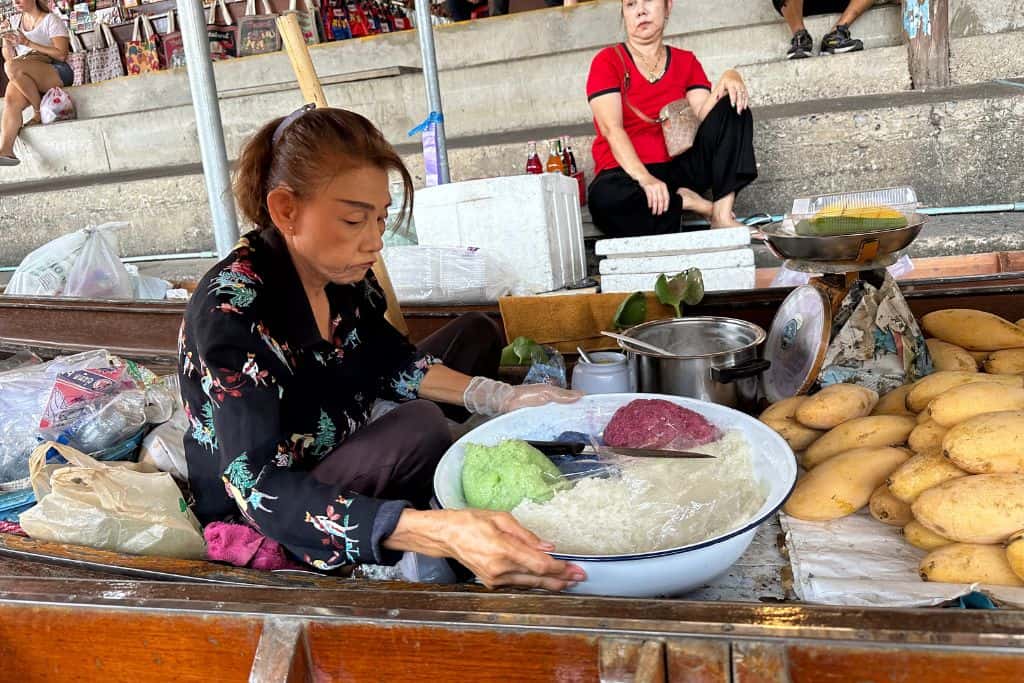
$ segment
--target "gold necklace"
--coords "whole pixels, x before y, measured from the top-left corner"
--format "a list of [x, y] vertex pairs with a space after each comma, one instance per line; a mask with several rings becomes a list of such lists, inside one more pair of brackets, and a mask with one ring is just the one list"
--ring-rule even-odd
[[643, 68], [647, 70], [647, 80], [652, 84], [656, 82], [661, 75], [659, 68], [661, 61], [663, 50], [659, 50], [658, 55], [654, 64], [652, 67], [644, 56], [638, 51], [633, 50], [634, 53], [640, 60], [643, 64]]

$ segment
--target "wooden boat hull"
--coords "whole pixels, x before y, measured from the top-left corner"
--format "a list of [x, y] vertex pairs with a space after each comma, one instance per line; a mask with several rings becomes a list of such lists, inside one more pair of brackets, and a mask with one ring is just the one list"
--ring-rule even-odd
[[[0, 351], [32, 350], [44, 357], [96, 348], [107, 348], [113, 353], [145, 363], [158, 372], [172, 372], [176, 365], [177, 339], [184, 308], [183, 303], [98, 301], [44, 297], [0, 297]], [[902, 282], [901, 287], [912, 310], [917, 316], [942, 308], [961, 307], [984, 310], [1015, 320], [1024, 317], [1024, 272]], [[734, 317], [768, 327], [790, 288], [770, 288], [708, 294], [702, 304], [686, 309], [690, 314]], [[412, 341], [420, 341], [463, 313], [479, 310], [500, 320], [498, 306], [434, 307], [404, 307]]]

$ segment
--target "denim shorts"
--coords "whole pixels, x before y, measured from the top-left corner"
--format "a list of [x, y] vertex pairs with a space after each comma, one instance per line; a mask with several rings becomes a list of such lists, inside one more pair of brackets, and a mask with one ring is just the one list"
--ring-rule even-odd
[[66, 62], [53, 62], [52, 65], [56, 71], [62, 82], [62, 87], [70, 87], [74, 82], [74, 73], [71, 67]]

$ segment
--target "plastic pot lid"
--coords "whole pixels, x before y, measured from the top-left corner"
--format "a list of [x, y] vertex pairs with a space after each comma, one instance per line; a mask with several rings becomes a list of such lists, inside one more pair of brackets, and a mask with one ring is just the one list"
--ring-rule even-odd
[[826, 294], [813, 285], [804, 285], [795, 289], [784, 301], [774, 319], [764, 349], [764, 358], [772, 364], [762, 375], [763, 387], [767, 399], [772, 403], [804, 393], [814, 384], [823, 364], [831, 338], [832, 324], [831, 304]]

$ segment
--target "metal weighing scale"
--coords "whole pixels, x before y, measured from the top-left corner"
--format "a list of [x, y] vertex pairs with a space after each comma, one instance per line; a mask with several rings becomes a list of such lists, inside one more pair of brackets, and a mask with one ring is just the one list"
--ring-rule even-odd
[[[767, 226], [757, 235], [789, 270], [814, 274], [809, 284], [797, 287], [784, 301], [774, 319], [764, 349], [764, 358], [772, 364], [762, 375], [762, 389], [771, 403], [807, 392], [817, 381], [832, 339], [836, 313], [853, 287], [862, 280], [880, 288], [885, 279], [887, 268], [897, 261], [897, 254], [911, 244], [926, 223], [927, 217], [913, 212], [918, 204], [912, 188], [891, 188], [884, 190], [819, 196], [795, 201], [792, 213], [783, 221]], [[836, 205], [882, 205], [904, 212], [909, 220], [906, 226], [892, 230], [827, 237], [797, 235], [794, 226], [800, 219], [812, 216], [823, 208]]]

